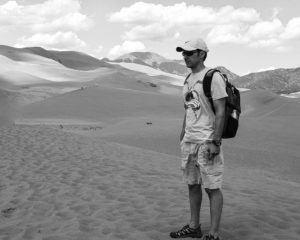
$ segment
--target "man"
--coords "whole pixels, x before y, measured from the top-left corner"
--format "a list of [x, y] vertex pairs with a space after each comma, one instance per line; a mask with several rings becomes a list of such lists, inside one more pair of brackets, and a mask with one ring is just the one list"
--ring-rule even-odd
[[182, 52], [187, 67], [191, 69], [191, 73], [185, 82], [183, 89], [183, 93], [185, 109], [185, 115], [183, 123], [182, 132], [180, 137], [183, 177], [184, 182], [188, 184], [189, 193], [190, 211], [191, 216], [189, 224], [177, 231], [169, 233], [172, 238], [183, 238], [187, 237], [202, 238], [201, 226], [199, 222], [202, 197], [202, 186], [208, 195], [210, 203], [210, 207], [211, 225], [208, 234], [203, 237], [204, 240], [219, 240], [219, 227], [223, 204], [223, 196], [221, 190], [224, 166], [223, 156], [221, 146], [221, 139], [224, 123], [225, 109], [225, 105], [227, 94], [225, 88], [225, 83], [221, 75], [218, 72], [213, 75], [211, 86], [211, 90], [215, 112], [213, 112], [211, 104], [203, 91], [202, 80], [209, 69], [204, 64], [208, 51], [206, 43], [201, 39], [195, 39], [186, 42], [180, 46], [176, 48], [176, 52]]

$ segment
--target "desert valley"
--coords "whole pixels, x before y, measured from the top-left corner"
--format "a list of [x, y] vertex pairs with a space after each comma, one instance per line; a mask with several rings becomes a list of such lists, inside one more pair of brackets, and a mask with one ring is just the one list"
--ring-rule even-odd
[[[51, 51], [41, 48], [15, 48], [2, 45], [0, 49], [0, 132], [1, 136], [0, 177], [0, 239], [51, 240], [92, 240], [96, 239], [161, 240], [170, 239], [168, 234], [189, 220], [188, 192], [181, 180], [179, 138], [184, 112], [181, 96], [181, 87], [187, 71], [182, 61], [169, 60], [153, 53], [132, 53], [114, 60], [98, 59], [83, 53]], [[300, 220], [300, 160], [299, 156], [300, 138], [300, 68], [288, 69], [278, 69], [239, 76], [224, 67], [219, 67], [241, 91], [242, 111], [237, 138], [224, 140], [224, 149], [226, 165], [224, 188], [225, 201], [222, 219], [222, 234], [225, 240], [252, 239], [274, 240], [285, 239], [298, 240], [300, 236], [299, 224]], [[202, 229], [207, 232], [209, 225], [208, 199], [203, 197]]]

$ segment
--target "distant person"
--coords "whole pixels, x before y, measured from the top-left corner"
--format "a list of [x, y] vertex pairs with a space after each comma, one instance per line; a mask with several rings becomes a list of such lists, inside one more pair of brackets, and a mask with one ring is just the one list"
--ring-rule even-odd
[[188, 184], [190, 208], [190, 223], [179, 230], [169, 234], [173, 238], [187, 238], [185, 237], [201, 238], [202, 234], [200, 222], [200, 211], [202, 199], [202, 185], [208, 195], [210, 203], [211, 226], [209, 232], [203, 238], [203, 240], [219, 240], [219, 228], [223, 205], [223, 196], [221, 190], [224, 167], [224, 163], [221, 145], [221, 139], [224, 123], [226, 96], [225, 83], [222, 77], [219, 73], [215, 73], [212, 79], [211, 90], [215, 114], [213, 110], [208, 98], [204, 95], [202, 81], [209, 68], [203, 65], [209, 51], [205, 42], [201, 39], [195, 39], [186, 42], [176, 48], [177, 53], [181, 51], [187, 67], [191, 69], [191, 74], [186, 80], [183, 88], [183, 92], [185, 111], [185, 115], [180, 139], [183, 176], [184, 183]]

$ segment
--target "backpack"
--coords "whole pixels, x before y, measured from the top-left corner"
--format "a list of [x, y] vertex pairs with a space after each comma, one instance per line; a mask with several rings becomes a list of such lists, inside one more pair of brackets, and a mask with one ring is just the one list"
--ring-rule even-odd
[[225, 115], [224, 130], [223, 128], [222, 138], [231, 138], [235, 137], [236, 134], [238, 129], [239, 123], [239, 117], [241, 112], [240, 97], [240, 93], [238, 89], [233, 85], [229, 82], [227, 76], [216, 69], [210, 69], [206, 74], [203, 80], [203, 90], [205, 95], [209, 100], [211, 104], [213, 112], [215, 113], [215, 111], [211, 94], [211, 83], [213, 76], [214, 73], [218, 72], [223, 78], [225, 82], [226, 88], [226, 90], [228, 97], [226, 98]]
[[[205, 75], [203, 81], [203, 90], [205, 95], [209, 100], [213, 111], [215, 114], [215, 111], [211, 94], [211, 83], [214, 72], [218, 72], [222, 76], [225, 82], [226, 91], [228, 96], [226, 99], [224, 129], [223, 128], [222, 138], [231, 138], [235, 137], [238, 129], [239, 123], [239, 117], [241, 112], [240, 97], [240, 93], [238, 89], [233, 85], [229, 82], [227, 76], [220, 71], [216, 69], [210, 69]], [[184, 84], [186, 84], [190, 74], [186, 78]], [[195, 84], [200, 83], [199, 79]]]

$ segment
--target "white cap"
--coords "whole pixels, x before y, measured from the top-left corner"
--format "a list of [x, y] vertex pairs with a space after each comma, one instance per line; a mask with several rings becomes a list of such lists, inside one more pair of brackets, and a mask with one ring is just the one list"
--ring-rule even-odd
[[186, 41], [181, 45], [176, 48], [176, 49], [177, 52], [188, 51], [198, 50], [197, 49], [207, 52], [209, 51], [209, 50], [204, 40], [200, 38], [196, 38], [198, 39], [194, 39], [187, 41]]

